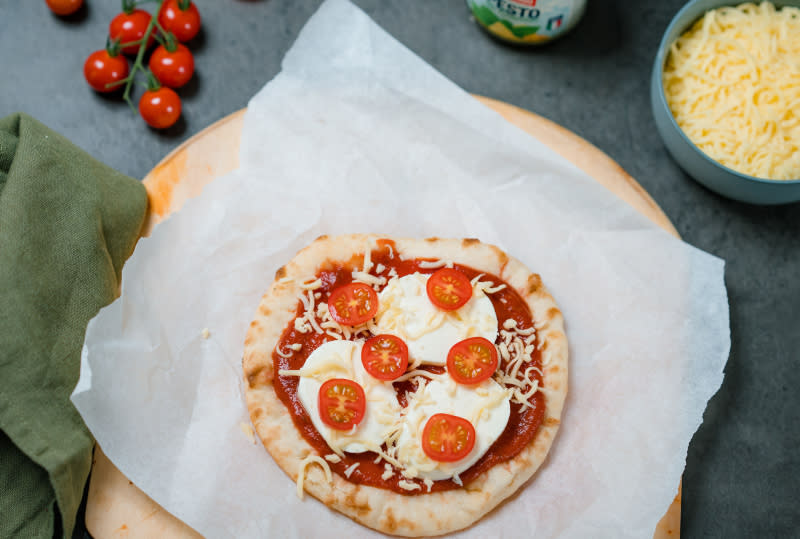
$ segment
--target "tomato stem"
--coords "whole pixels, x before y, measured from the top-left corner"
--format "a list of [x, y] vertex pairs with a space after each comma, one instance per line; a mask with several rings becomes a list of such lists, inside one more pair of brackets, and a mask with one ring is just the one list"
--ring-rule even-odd
[[[158, 5], [155, 16], [151, 17], [151, 19], [142, 38], [133, 42], [122, 44], [122, 46], [138, 44], [139, 48], [128, 77], [118, 83], [125, 82], [125, 88], [123, 94], [123, 98], [128, 104], [135, 113], [136, 108], [130, 96], [134, 81], [136, 80], [136, 75], [137, 71], [148, 72], [144, 65], [143, 61], [147, 46], [154, 29], [159, 30], [166, 35], [166, 33], [157, 21], [157, 17], [164, 0], [155, 0]], [[128, 1], [129, 0], [123, 0], [123, 9]], [[135, 6], [138, 2], [131, 2]]]
[[109, 83], [108, 83], [104, 86], [107, 88], [113, 88], [121, 85], [126, 83], [127, 81], [126, 79], [122, 79], [120, 80]]
[[162, 86], [158, 80], [149, 68], [147, 71], [147, 83], [146, 87], [148, 91], [153, 91], [157, 90]]
[[[165, 46], [169, 52], [173, 52], [178, 47], [174, 44], [175, 40], [173, 34], [165, 30], [162, 25], [158, 22], [156, 16], [153, 19], [155, 22], [156, 27], [160, 33], [160, 35], [156, 35], [156, 39], [163, 44], [165, 44]], [[172, 36], [173, 48], [170, 48], [170, 42]]]
[[119, 39], [112, 40], [109, 35], [106, 44], [106, 50], [111, 58], [115, 57], [119, 55], [121, 51], [121, 45]]

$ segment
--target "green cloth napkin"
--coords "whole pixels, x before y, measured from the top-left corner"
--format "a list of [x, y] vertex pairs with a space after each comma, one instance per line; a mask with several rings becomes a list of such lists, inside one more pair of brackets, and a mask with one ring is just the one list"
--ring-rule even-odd
[[98, 162], [58, 134], [25, 114], [17, 114], [0, 119], [0, 537], [71, 537], [91, 463], [93, 439], [69, 398], [79, 376], [81, 350], [87, 323], [102, 308], [117, 297], [123, 263], [131, 253], [137, 241], [147, 210], [146, 192], [141, 183]]

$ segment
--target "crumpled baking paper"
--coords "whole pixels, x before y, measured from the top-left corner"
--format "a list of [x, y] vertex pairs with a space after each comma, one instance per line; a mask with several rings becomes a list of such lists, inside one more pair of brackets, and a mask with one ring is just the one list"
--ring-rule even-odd
[[544, 465], [520, 493], [459, 537], [649, 538], [676, 493], [691, 436], [700, 424], [706, 403], [720, 386], [730, 344], [723, 262], [669, 236], [569, 163], [473, 99], [384, 32], [362, 12], [344, 0], [328, 0], [310, 20], [285, 58], [282, 71], [251, 100], [245, 119], [238, 171], [217, 179], [140, 243], [124, 268], [121, 298], [101, 311], [87, 329], [80, 379], [72, 399], [106, 454], [125, 475], [162, 506], [207, 537], [366, 537], [375, 534], [309, 497], [299, 501], [293, 484], [261, 446], [244, 436], [240, 424], [250, 422], [243, 402], [240, 363], [246, 329], [276, 269], [319, 234], [373, 232], [409, 237], [475, 237], [498, 245], [540, 274], [564, 313], [570, 346], [569, 391], [558, 436]]

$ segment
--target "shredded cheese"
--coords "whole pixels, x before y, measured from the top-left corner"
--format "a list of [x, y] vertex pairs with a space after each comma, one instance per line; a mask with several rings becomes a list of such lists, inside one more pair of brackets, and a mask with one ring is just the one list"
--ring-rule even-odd
[[284, 352], [279, 348], [281, 347], [276, 347], [276, 353], [281, 357], [285, 358], [289, 358], [292, 356], [292, 352]]
[[437, 260], [431, 261], [421, 260], [418, 264], [420, 268], [427, 269], [434, 269], [444, 267], [449, 263], [445, 260], [439, 259], [441, 260]]
[[297, 494], [301, 501], [304, 497], [304, 491], [303, 486], [308, 465], [312, 463], [317, 463], [322, 467], [325, 474], [326, 480], [330, 483], [332, 483], [332, 476], [330, 468], [327, 462], [318, 456], [316, 455], [310, 455], [301, 461], [297, 482]]
[[363, 263], [363, 273], [369, 273], [374, 266], [371, 260], [372, 242], [370, 241], [366, 248]]
[[344, 474], [348, 479], [349, 479], [353, 472], [359, 467], [360, 464], [361, 463], [357, 462], [345, 469]]
[[508, 287], [504, 284], [495, 286], [493, 282], [489, 281], [479, 281], [485, 274], [481, 273], [475, 277], [470, 281], [473, 287], [476, 294], [493, 294]]
[[496, 286], [492, 286], [493, 283], [490, 283], [490, 286], [483, 288], [484, 293], [488, 294], [492, 294], [507, 288], [507, 284], [503, 284]]
[[414, 479], [415, 478], [419, 475], [417, 469], [413, 467], [408, 467], [401, 470], [401, 475], [406, 478], [410, 479]]
[[375, 287], [379, 287], [387, 283], [387, 279], [384, 277], [380, 277], [361, 271], [352, 271], [352, 277], [354, 282], [359, 282]]
[[435, 374], [423, 369], [417, 369], [409, 371], [397, 378], [392, 381], [395, 382], [400, 382], [405, 381], [418, 376], [426, 377], [430, 379], [436, 379], [442, 376]]
[[691, 141], [710, 157], [725, 166], [742, 173], [766, 179], [783, 180], [800, 179], [800, 30], [800, 8], [787, 6], [777, 10], [770, 1], [758, 4], [750, 3], [710, 10], [672, 45], [663, 73], [664, 92], [669, 106], [678, 124]]
[[532, 407], [531, 399], [540, 389], [538, 379], [534, 378], [534, 373], [544, 376], [541, 370], [530, 364], [534, 350], [533, 342], [536, 338], [536, 327], [519, 328], [516, 320], [509, 318], [501, 324], [502, 328], [499, 333], [501, 340], [497, 347], [500, 357], [503, 361], [503, 368], [498, 368], [494, 376], [495, 380], [509, 389], [511, 393], [511, 401], [520, 404], [524, 407]]
[[240, 428], [245, 435], [248, 439], [250, 441], [254, 444], [256, 443], [254, 432], [251, 426], [244, 422], [240, 422]]
[[325, 455], [324, 459], [332, 463], [336, 463], [341, 462], [342, 459], [341, 459], [339, 455], [333, 454], [332, 454]]
[[382, 475], [381, 476], [382, 480], [386, 481], [387, 480], [393, 476], [394, 476], [394, 472], [392, 467], [390, 464], [386, 463], [384, 467], [384, 471]]
[[321, 279], [317, 278], [317, 279], [311, 282], [304, 283], [300, 284], [300, 288], [304, 290], [314, 290], [321, 287], [322, 283]]
[[398, 480], [398, 486], [403, 489], [409, 491], [417, 490], [421, 490], [421, 486], [416, 483], [409, 481], [404, 480], [400, 480], [399, 482]]

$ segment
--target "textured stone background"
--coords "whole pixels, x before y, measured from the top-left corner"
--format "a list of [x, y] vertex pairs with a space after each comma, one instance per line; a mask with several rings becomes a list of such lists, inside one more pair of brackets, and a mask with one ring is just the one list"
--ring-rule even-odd
[[[710, 402], [704, 422], [689, 447], [684, 478], [682, 533], [683, 537], [786, 537], [800, 534], [800, 375], [795, 364], [800, 358], [800, 206], [755, 207], [720, 198], [689, 179], [668, 156], [655, 129], [649, 106], [648, 79], [660, 36], [683, 1], [592, 0], [580, 25], [568, 36], [548, 47], [532, 50], [510, 48], [489, 38], [474, 25], [462, 0], [354, 0], [385, 29], [465, 90], [500, 99], [543, 115], [582, 136], [609, 154], [655, 198], [687, 242], [725, 259], [731, 314], [732, 348], [722, 389]], [[197, 69], [194, 82], [180, 93], [185, 97], [183, 120], [165, 134], [151, 130], [119, 100], [98, 96], [86, 87], [81, 67], [88, 53], [103, 46], [108, 23], [120, 8], [119, 0], [86, 0], [87, 8], [68, 21], [51, 16], [43, 0], [0, 0], [0, 117], [16, 111], [28, 112], [101, 160], [127, 174], [141, 178], [170, 150], [214, 121], [245, 106], [249, 98], [280, 70], [280, 60], [320, 0], [196, 0], [204, 18], [204, 30], [194, 45]]]

